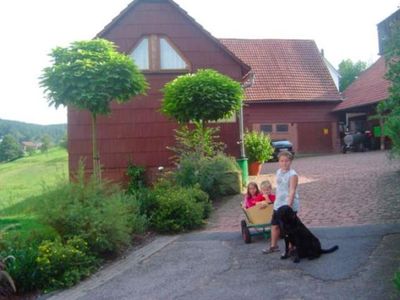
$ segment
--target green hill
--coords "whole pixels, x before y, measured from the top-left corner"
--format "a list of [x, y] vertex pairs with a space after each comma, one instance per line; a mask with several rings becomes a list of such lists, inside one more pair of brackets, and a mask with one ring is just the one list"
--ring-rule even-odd
[[41, 137], [45, 135], [49, 136], [54, 144], [58, 144], [65, 135], [67, 131], [67, 124], [43, 125], [33, 124], [15, 121], [0, 119], [0, 138], [7, 134], [11, 134], [16, 140], [20, 142], [25, 141], [40, 141]]
[[[26, 198], [40, 194], [43, 190], [43, 185], [52, 186], [60, 180], [67, 180], [68, 176], [67, 151], [61, 148], [52, 148], [46, 153], [37, 154], [32, 156], [26, 157], [10, 162], [4, 163], [0, 163], [0, 215], [5, 214], [5, 209], [23, 201]], [[8, 210], [6, 213], [10, 213]]]

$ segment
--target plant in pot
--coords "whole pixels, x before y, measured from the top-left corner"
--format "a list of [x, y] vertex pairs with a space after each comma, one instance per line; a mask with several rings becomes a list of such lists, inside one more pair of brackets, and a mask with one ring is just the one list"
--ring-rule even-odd
[[269, 135], [264, 134], [263, 132], [253, 131], [246, 131], [244, 139], [246, 154], [249, 160], [249, 174], [253, 176], [259, 175], [261, 168], [262, 163], [269, 160], [272, 156], [273, 151], [274, 151]]

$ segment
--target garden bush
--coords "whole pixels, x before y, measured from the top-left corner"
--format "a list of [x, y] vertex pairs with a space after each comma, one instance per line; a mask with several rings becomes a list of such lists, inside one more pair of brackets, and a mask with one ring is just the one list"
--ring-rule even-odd
[[138, 215], [138, 205], [131, 196], [122, 191], [118, 186], [99, 181], [93, 177], [87, 180], [84, 177], [83, 170], [80, 170], [75, 182], [61, 183], [56, 189], [47, 191], [43, 196], [43, 202], [39, 211], [40, 216], [42, 221], [55, 228], [64, 240], [70, 239], [76, 236], [80, 237], [87, 242], [90, 250], [100, 256], [117, 253], [124, 249], [130, 243], [133, 230], [142, 231], [145, 224], [144, 217]]
[[64, 243], [63, 243], [58, 239], [54, 241], [43, 241], [38, 248], [38, 254], [36, 261], [39, 271], [39, 279], [42, 284], [42, 288], [45, 293], [53, 290], [70, 287], [77, 283], [82, 279], [88, 277], [98, 266], [98, 259], [89, 253], [88, 245], [84, 240], [79, 237], [74, 237]]
[[400, 271], [396, 272], [393, 280], [396, 288], [400, 291]]
[[132, 164], [134, 163], [129, 163], [126, 174], [129, 178], [129, 180], [127, 190], [128, 193], [133, 193], [134, 191], [142, 188], [145, 187], [145, 168]]
[[37, 229], [33, 229], [30, 233], [11, 230], [3, 234], [0, 243], [1, 256], [4, 257], [10, 255], [14, 256], [16, 258], [12, 262], [7, 264], [7, 271], [13, 279], [16, 285], [18, 293], [21, 293], [33, 291], [40, 289], [43, 285], [43, 284], [40, 278], [40, 272], [38, 268], [36, 260], [38, 256], [38, 248], [43, 240], [55, 240], [60, 236], [51, 228], [43, 226]]
[[197, 187], [191, 187], [187, 188], [183, 187], [175, 186], [170, 182], [165, 180], [155, 185], [154, 192], [156, 205], [150, 216], [150, 225], [157, 231], [162, 233], [175, 232], [179, 232], [199, 228], [203, 223], [203, 219], [209, 214], [211, 207], [208, 200], [208, 196]]
[[137, 205], [139, 215], [143, 216], [145, 218], [150, 216], [153, 210], [154, 211], [157, 207], [157, 206], [154, 193], [151, 189], [142, 187], [142, 188], [132, 190], [128, 190], [128, 193], [130, 196], [131, 201], [135, 202]]
[[173, 175], [175, 181], [180, 185], [186, 187], [198, 184], [202, 190], [206, 192], [212, 200], [222, 196], [237, 194], [241, 192], [241, 177], [239, 167], [234, 159], [223, 154], [219, 154], [213, 157], [200, 157], [193, 155], [188, 155], [181, 158], [179, 167]]

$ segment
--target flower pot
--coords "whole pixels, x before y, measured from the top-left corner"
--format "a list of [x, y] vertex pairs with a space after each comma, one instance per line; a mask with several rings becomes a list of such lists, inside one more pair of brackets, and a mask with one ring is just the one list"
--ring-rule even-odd
[[252, 176], [258, 176], [261, 170], [261, 168], [262, 164], [259, 162], [253, 162], [249, 164], [249, 175]]

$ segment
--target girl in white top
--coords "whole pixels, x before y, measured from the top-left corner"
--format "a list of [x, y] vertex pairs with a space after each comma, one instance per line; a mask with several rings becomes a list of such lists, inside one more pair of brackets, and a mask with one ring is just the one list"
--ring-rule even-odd
[[274, 203], [274, 210], [271, 222], [272, 225], [271, 230], [271, 244], [269, 248], [263, 250], [263, 253], [269, 253], [278, 252], [279, 250], [277, 243], [279, 239], [280, 235], [279, 219], [278, 218], [277, 211], [281, 206], [288, 205], [296, 212], [299, 210], [299, 197], [297, 189], [298, 183], [298, 176], [295, 170], [291, 169], [291, 164], [293, 159], [293, 155], [289, 151], [284, 151], [279, 153], [278, 157], [279, 163], [279, 168], [276, 174], [276, 182], [277, 186], [276, 191], [276, 199]]

